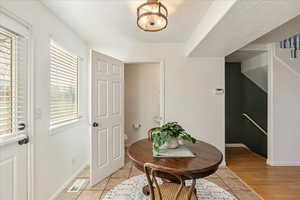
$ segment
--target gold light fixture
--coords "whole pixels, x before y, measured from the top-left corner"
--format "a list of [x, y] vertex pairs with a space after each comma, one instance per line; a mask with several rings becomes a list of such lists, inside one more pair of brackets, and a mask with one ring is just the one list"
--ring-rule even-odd
[[137, 8], [137, 23], [138, 27], [145, 31], [151, 32], [155, 32], [160, 31], [166, 28], [168, 23], [168, 12], [166, 7], [158, 0], [148, 0], [147, 2], [141, 5]]

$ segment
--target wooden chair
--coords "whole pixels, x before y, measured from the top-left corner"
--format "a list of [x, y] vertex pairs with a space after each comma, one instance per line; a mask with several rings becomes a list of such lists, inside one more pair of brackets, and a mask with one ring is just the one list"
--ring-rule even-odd
[[[194, 192], [196, 181], [196, 180], [190, 177], [192, 181], [192, 185], [190, 187], [186, 187], [184, 181], [180, 175], [175, 172], [171, 171], [167, 168], [150, 163], [145, 163], [144, 168], [146, 175], [150, 192], [150, 200], [197, 200], [196, 194]], [[180, 184], [175, 183], [171, 182], [166, 182], [159, 185], [157, 181], [157, 173], [161, 172], [169, 174], [177, 178]]]
[[152, 139], [152, 134], [155, 129], [159, 128], [160, 127], [155, 127], [148, 130], [148, 140], [151, 141], [152, 141], [153, 137]]

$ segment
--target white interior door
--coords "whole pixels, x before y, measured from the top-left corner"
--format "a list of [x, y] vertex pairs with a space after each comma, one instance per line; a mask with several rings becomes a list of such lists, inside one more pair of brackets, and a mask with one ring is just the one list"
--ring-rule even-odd
[[92, 112], [91, 150], [91, 184], [95, 184], [119, 169], [124, 165], [124, 66], [122, 62], [113, 58], [106, 56], [95, 51], [92, 51], [92, 102], [91, 106]]

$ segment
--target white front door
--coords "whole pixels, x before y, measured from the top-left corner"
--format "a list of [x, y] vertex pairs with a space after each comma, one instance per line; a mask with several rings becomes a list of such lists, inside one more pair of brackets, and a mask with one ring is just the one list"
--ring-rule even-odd
[[[0, 148], [0, 200], [27, 200], [27, 150], [26, 145], [19, 145], [16, 137], [12, 136], [14, 137], [3, 139], [0, 138], [0, 143], [3, 142]], [[4, 142], [9, 143], [4, 145]], [[25, 137], [20, 136], [24, 139]]]
[[25, 37], [21, 31], [24, 28], [10, 18], [1, 14], [0, 12], [1, 17], [0, 24], [0, 200], [27, 200], [28, 194], [28, 183], [27, 140], [23, 140], [27, 138], [27, 112], [28, 108], [27, 101], [27, 71], [28, 67], [27, 58], [28, 53], [27, 44], [28, 38]]
[[91, 65], [92, 69], [92, 102], [91, 106], [92, 112], [91, 151], [91, 184], [95, 184], [113, 173], [119, 169], [124, 165], [124, 67], [123, 63], [113, 58], [106, 56], [95, 51], [92, 51], [92, 61]]

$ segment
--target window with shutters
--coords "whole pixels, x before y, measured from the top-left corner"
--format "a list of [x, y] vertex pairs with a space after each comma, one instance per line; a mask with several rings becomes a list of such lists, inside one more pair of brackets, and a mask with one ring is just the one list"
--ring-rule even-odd
[[17, 134], [23, 132], [25, 129], [25, 116], [26, 110], [25, 106], [26, 96], [26, 56], [25, 40], [20, 36], [14, 34], [3, 29], [0, 29], [0, 136]]
[[59, 126], [78, 119], [79, 118], [78, 89], [78, 72], [79, 58], [61, 47], [51, 40], [50, 45], [50, 123], [51, 127]]

